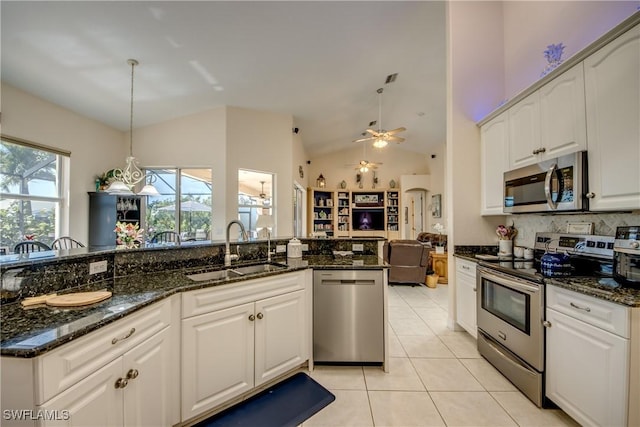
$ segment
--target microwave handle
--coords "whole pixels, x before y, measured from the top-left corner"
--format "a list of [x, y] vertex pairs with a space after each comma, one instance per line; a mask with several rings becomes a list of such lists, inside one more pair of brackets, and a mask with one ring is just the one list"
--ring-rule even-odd
[[548, 205], [553, 209], [557, 209], [557, 201], [553, 200], [551, 192], [551, 182], [553, 175], [557, 172], [558, 168], [557, 169], [557, 164], [554, 163], [547, 172], [545, 179], [545, 184], [544, 188], [546, 200]]

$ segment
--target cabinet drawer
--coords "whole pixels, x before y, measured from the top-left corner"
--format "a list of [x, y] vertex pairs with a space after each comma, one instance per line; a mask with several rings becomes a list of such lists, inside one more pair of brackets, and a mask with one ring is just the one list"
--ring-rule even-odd
[[606, 331], [613, 333], [624, 338], [630, 338], [630, 310], [624, 306], [566, 289], [551, 285], [546, 285], [546, 295], [547, 307], [582, 321]]
[[118, 321], [58, 348], [38, 358], [36, 365], [37, 372], [36, 376], [39, 380], [36, 392], [36, 404], [41, 404], [57, 394], [75, 384], [133, 347], [170, 325], [172, 308], [171, 299], [166, 299]]
[[472, 261], [464, 260], [457, 257], [455, 262], [456, 268], [456, 274], [464, 274], [469, 276], [476, 277], [476, 263]]
[[302, 271], [275, 275], [262, 278], [227, 284], [193, 291], [182, 294], [182, 319], [222, 309], [297, 290], [305, 289], [305, 276]]

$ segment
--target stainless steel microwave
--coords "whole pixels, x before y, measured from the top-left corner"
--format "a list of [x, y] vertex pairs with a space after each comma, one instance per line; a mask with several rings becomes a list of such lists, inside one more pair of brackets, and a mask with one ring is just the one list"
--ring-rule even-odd
[[503, 212], [510, 213], [544, 212], [565, 211], [588, 211], [588, 201], [586, 194], [588, 190], [587, 171], [587, 151], [581, 151], [575, 153], [506, 172], [504, 174], [504, 199]]

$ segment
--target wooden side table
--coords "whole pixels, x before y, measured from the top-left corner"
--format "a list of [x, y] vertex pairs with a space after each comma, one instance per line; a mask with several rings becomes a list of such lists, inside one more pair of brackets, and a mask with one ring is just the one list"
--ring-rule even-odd
[[443, 284], [448, 284], [448, 255], [446, 252], [442, 254], [438, 254], [434, 252], [431, 254], [433, 261], [433, 265], [432, 267], [435, 273], [439, 276], [438, 283]]

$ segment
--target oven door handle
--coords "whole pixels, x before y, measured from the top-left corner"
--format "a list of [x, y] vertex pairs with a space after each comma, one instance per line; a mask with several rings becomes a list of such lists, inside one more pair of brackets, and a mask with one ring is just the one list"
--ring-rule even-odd
[[530, 282], [524, 280], [516, 277], [505, 275], [501, 273], [490, 271], [486, 268], [478, 266], [479, 277], [480, 279], [484, 278], [507, 287], [513, 288], [531, 294], [539, 292], [540, 290], [539, 286], [529, 284]]
[[548, 205], [553, 209], [557, 209], [557, 201], [553, 200], [551, 192], [551, 183], [553, 175], [557, 172], [558, 168], [557, 169], [557, 164], [554, 163], [549, 169], [545, 177], [545, 183], [544, 187], [545, 197]]

